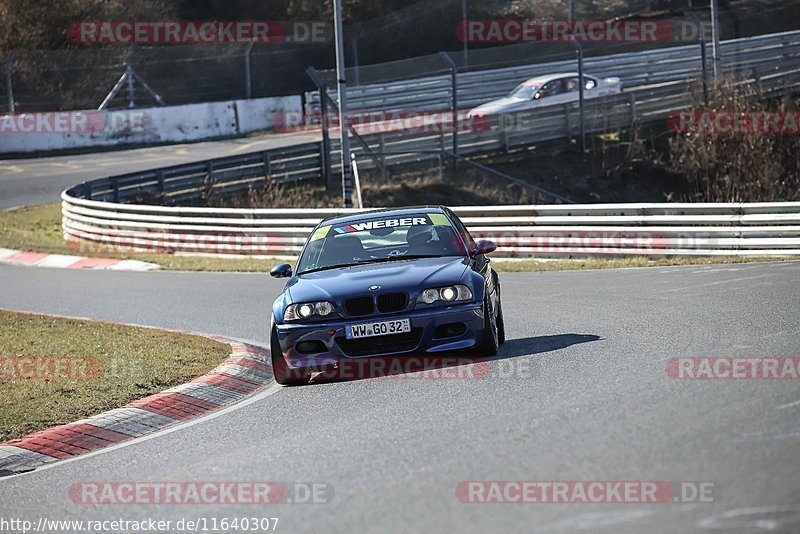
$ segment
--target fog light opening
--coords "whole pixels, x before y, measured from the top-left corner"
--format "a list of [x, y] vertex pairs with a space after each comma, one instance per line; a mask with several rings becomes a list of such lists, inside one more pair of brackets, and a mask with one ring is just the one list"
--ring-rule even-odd
[[309, 354], [325, 352], [325, 344], [318, 340], [309, 340], [307, 341], [302, 341], [296, 344], [295, 349], [300, 353], [305, 354]]
[[434, 337], [439, 338], [443, 338], [454, 337], [462, 335], [466, 332], [466, 325], [463, 323], [449, 323], [447, 324], [439, 325], [435, 331]]

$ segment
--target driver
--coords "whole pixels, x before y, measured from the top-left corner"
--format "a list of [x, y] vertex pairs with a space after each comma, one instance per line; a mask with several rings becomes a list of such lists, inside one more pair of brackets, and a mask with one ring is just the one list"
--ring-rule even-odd
[[435, 226], [429, 225], [410, 226], [406, 238], [408, 245], [409, 253], [414, 254], [441, 253], [441, 246]]

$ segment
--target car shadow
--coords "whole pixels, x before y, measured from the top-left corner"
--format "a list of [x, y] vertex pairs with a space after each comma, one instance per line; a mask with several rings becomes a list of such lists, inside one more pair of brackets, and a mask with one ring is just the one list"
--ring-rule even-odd
[[489, 361], [494, 360], [512, 358], [520, 356], [526, 356], [555, 351], [574, 345], [601, 340], [600, 336], [592, 334], [556, 334], [558, 335], [536, 336], [525, 338], [507, 340], [500, 348], [497, 355], [485, 359]]
[[484, 378], [492, 372], [492, 362], [557, 351], [571, 346], [601, 340], [600, 336], [592, 334], [577, 334], [571, 333], [513, 339], [509, 339], [500, 348], [497, 355], [489, 357], [474, 356], [462, 351], [443, 353], [433, 356], [429, 354], [422, 355], [414, 354], [365, 358], [349, 360], [316, 374], [311, 380], [311, 384], [318, 384], [368, 379], [475, 379]]

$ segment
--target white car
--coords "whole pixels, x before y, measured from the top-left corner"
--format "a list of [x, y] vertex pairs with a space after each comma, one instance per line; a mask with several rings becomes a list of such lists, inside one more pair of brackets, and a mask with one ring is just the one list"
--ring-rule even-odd
[[[526, 110], [546, 105], [574, 102], [579, 101], [579, 73], [572, 72], [547, 75], [530, 79], [520, 84], [511, 91], [506, 97], [483, 104], [469, 111], [466, 118], [479, 117]], [[585, 99], [621, 93], [623, 89], [620, 79], [615, 77], [607, 78], [599, 78], [584, 74], [585, 89], [584, 94]]]

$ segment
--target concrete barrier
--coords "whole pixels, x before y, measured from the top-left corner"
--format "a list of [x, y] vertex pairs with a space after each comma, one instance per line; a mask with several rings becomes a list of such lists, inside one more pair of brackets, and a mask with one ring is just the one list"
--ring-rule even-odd
[[274, 128], [274, 117], [302, 111], [301, 96], [286, 96], [254, 99], [124, 110], [84, 110], [0, 115], [0, 153], [31, 153], [45, 151], [137, 144], [151, 144], [194, 141], [239, 135]]

